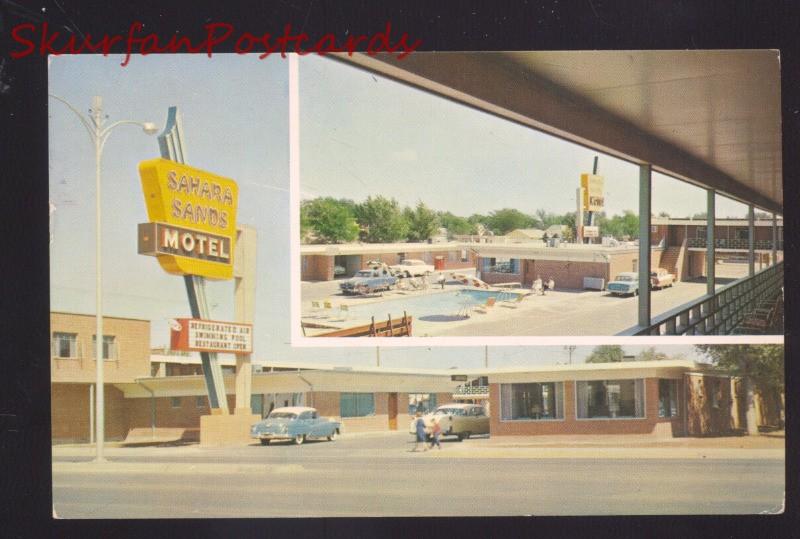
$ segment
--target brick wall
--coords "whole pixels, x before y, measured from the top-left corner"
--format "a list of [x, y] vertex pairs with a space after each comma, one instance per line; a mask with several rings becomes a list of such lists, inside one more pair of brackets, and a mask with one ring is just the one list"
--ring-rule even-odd
[[[117, 360], [105, 360], [104, 369], [105, 381], [109, 383], [133, 382], [136, 377], [150, 376], [150, 321], [111, 317], [103, 317], [103, 334], [114, 336], [117, 353]], [[78, 358], [56, 358], [51, 352], [51, 381], [58, 382], [93, 383], [96, 379], [96, 363], [93, 357], [93, 336], [95, 332], [95, 317], [90, 315], [50, 312], [50, 335], [51, 343], [55, 332], [76, 334]]]
[[[77, 442], [88, 442], [90, 438], [89, 384], [53, 383], [51, 387], [51, 429], [52, 439], [54, 443]], [[105, 435], [107, 440], [119, 440], [124, 439], [128, 432], [127, 409], [127, 403], [121, 391], [112, 385], [105, 385], [104, 390], [105, 424]]]
[[[329, 417], [342, 423], [342, 432], [384, 431], [389, 429], [388, 404], [388, 393], [383, 392], [374, 393], [374, 399], [375, 411], [374, 415], [361, 417], [340, 418], [340, 392], [310, 392], [307, 396], [306, 401], [309, 406], [316, 408], [321, 416]], [[400, 401], [398, 396], [398, 417], [400, 417]], [[399, 423], [397, 428], [401, 428]]]
[[305, 255], [301, 257], [301, 280], [308, 281], [327, 281], [334, 279], [334, 257], [326, 255]]
[[[649, 378], [645, 380], [645, 417], [632, 419], [576, 419], [575, 381], [564, 381], [563, 402], [564, 420], [524, 421], [501, 421], [500, 392], [499, 384], [490, 384], [490, 431], [492, 435], [546, 435], [569, 434], [651, 434], [659, 423], [669, 423], [673, 434], [680, 434], [682, 424], [680, 416], [676, 419], [658, 418], [658, 379]], [[678, 396], [682, 393], [678, 387]]]

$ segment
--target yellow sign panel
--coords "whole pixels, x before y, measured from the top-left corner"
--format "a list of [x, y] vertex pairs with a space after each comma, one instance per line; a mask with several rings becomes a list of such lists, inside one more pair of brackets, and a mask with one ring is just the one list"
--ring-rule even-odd
[[178, 227], [182, 230], [196, 232], [195, 238], [202, 238], [204, 233], [213, 238], [229, 238], [227, 257], [212, 260], [174, 254], [157, 254], [159, 263], [166, 272], [181, 275], [196, 275], [214, 279], [231, 279], [233, 274], [233, 255], [236, 232], [236, 216], [238, 204], [238, 186], [234, 180], [195, 168], [164, 159], [154, 159], [138, 164], [149, 220]]
[[583, 209], [586, 211], [602, 211], [604, 206], [604, 195], [603, 191], [604, 185], [604, 181], [602, 176], [585, 173], [581, 175], [581, 186], [583, 189]]

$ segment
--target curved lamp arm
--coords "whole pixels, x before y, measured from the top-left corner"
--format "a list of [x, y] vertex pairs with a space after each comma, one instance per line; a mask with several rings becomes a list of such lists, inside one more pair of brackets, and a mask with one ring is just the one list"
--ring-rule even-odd
[[91, 124], [80, 111], [77, 110], [74, 106], [64, 99], [56, 95], [52, 94], [48, 94], [48, 96], [59, 101], [64, 104], [78, 117], [82, 124], [86, 129], [89, 135], [92, 142], [95, 142], [96, 131]]

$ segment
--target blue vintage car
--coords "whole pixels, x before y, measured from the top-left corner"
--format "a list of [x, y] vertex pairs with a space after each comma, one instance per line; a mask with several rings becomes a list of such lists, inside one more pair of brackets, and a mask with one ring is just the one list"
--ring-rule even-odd
[[388, 267], [384, 266], [370, 269], [364, 269], [357, 272], [355, 276], [341, 283], [340, 288], [344, 294], [356, 294], [363, 295], [391, 289], [397, 282], [397, 278], [392, 275]]
[[330, 441], [334, 440], [340, 432], [341, 423], [320, 417], [316, 409], [308, 407], [283, 407], [274, 409], [267, 418], [251, 427], [251, 438], [259, 439], [262, 445], [267, 445], [273, 440], [291, 440], [297, 445], [302, 444], [306, 439], [317, 438], [326, 438]]
[[618, 295], [634, 295], [638, 294], [639, 284], [638, 277], [638, 273], [634, 272], [622, 272], [617, 276], [615, 280], [611, 282], [607, 285], [607, 289], [611, 294]]

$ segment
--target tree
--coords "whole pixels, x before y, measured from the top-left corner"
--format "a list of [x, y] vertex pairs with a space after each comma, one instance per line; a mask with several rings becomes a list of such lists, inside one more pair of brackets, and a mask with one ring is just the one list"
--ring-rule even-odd
[[475, 229], [474, 225], [464, 218], [453, 214], [450, 212], [438, 212], [438, 218], [441, 226], [447, 229], [449, 238], [451, 238], [455, 235], [461, 235], [472, 234]]
[[370, 197], [363, 202], [355, 206], [355, 215], [358, 222], [364, 230], [364, 240], [370, 243], [390, 243], [406, 238], [408, 231], [408, 225], [395, 199], [390, 200], [382, 196]]
[[748, 434], [758, 435], [757, 420], [755, 410], [754, 395], [756, 388], [762, 395], [772, 391], [784, 392], [784, 348], [780, 345], [738, 345], [695, 345], [696, 349], [707, 356], [716, 367], [734, 376], [741, 377], [745, 385], [747, 409], [746, 418]]
[[639, 219], [637, 214], [630, 210], [625, 210], [622, 215], [616, 215], [610, 218], [604, 214], [600, 214], [598, 218], [598, 224], [600, 228], [601, 235], [606, 236], [611, 236], [620, 239], [627, 237], [633, 239], [638, 238], [639, 232]]
[[408, 237], [409, 241], [425, 241], [433, 236], [439, 226], [439, 221], [436, 212], [428, 208], [421, 200], [417, 205], [415, 209], [405, 208], [403, 212], [404, 217], [408, 225]]
[[590, 355], [585, 359], [586, 363], [622, 362], [624, 358], [624, 353], [622, 347], [619, 345], [601, 345], [594, 348]]
[[309, 238], [313, 235], [311, 239], [314, 243], [340, 243], [353, 241], [358, 238], [359, 228], [351, 209], [353, 202], [337, 200], [329, 197], [303, 201], [301, 205], [300, 215], [301, 219], [301, 235], [305, 238]]
[[505, 208], [490, 213], [485, 224], [496, 234], [500, 235], [504, 235], [516, 229], [532, 228], [538, 224], [538, 220], [515, 209], [509, 208]]
[[652, 361], [667, 360], [671, 358], [668, 355], [662, 352], [658, 351], [653, 347], [648, 348], [643, 350], [636, 356], [636, 361]]

